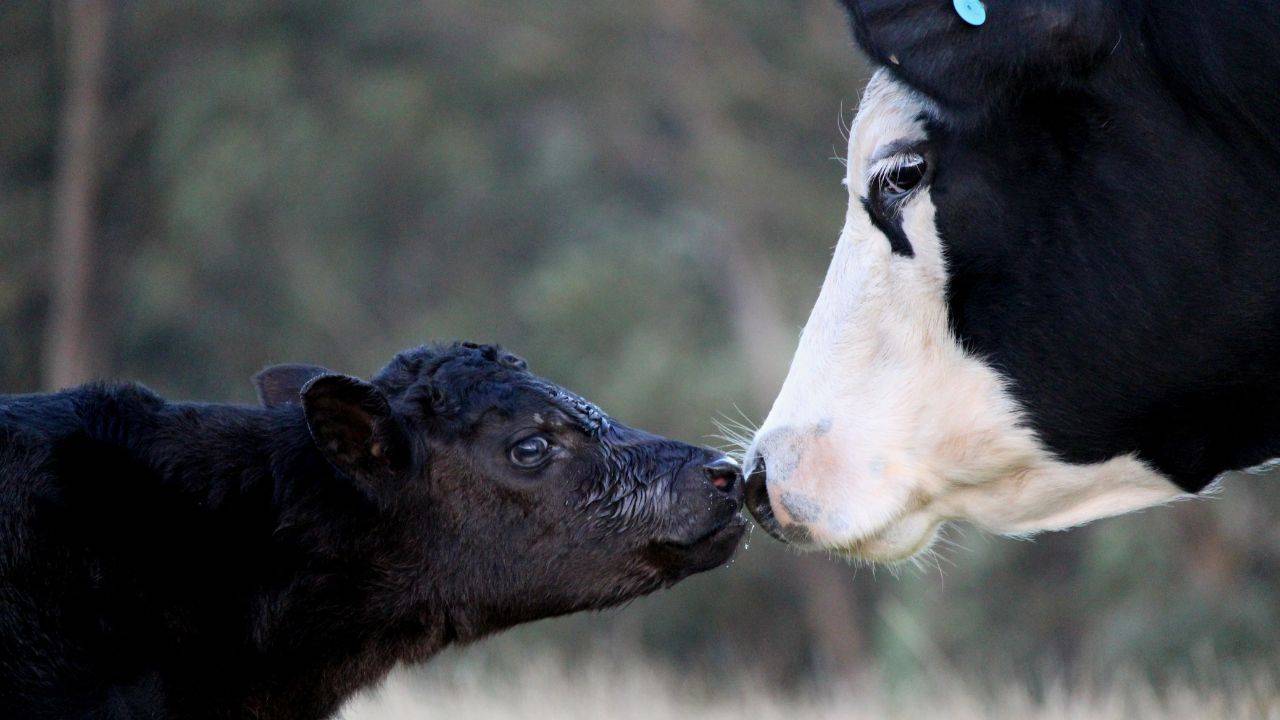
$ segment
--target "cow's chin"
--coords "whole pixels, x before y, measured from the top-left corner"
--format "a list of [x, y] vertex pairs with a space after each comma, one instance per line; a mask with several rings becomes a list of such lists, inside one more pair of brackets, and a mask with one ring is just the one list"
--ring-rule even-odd
[[942, 520], [917, 511], [887, 526], [881, 530], [861, 537], [833, 538], [828, 551], [851, 560], [888, 564], [906, 561], [928, 549], [937, 537]]
[[857, 516], [857, 509], [827, 513], [827, 519], [806, 523], [798, 522], [782, 508], [772, 527], [761, 522], [771, 534], [800, 550], [824, 552], [854, 561], [890, 564], [908, 560], [928, 549], [937, 537], [943, 519], [926, 509], [909, 510], [905, 508], [886, 510], [888, 521], [862, 527], [844, 522], [832, 522], [830, 518], [848, 518]]

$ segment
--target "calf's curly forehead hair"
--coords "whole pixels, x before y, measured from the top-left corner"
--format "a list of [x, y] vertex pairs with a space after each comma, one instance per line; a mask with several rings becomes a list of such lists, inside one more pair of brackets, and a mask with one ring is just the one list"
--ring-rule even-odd
[[390, 395], [398, 395], [419, 382], [434, 379], [444, 365], [454, 363], [479, 371], [478, 375], [489, 375], [483, 370], [495, 370], [502, 368], [518, 371], [527, 370], [527, 363], [521, 358], [503, 350], [500, 346], [470, 342], [455, 342], [446, 344], [430, 344], [400, 352], [374, 377], [374, 382]]
[[608, 428], [608, 417], [598, 407], [581, 397], [529, 372], [526, 361], [496, 345], [463, 341], [445, 344], [425, 345], [400, 353], [372, 379], [389, 397], [430, 403], [438, 412], [460, 411], [465, 397], [486, 405], [499, 403], [519, 390], [539, 394], [588, 434], [598, 436]]

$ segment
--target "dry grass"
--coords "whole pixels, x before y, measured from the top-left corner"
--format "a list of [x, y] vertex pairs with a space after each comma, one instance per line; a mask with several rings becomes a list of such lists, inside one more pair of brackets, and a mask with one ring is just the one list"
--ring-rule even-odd
[[855, 685], [784, 694], [729, 668], [714, 679], [679, 677], [653, 664], [634, 659], [566, 663], [554, 654], [525, 653], [517, 664], [504, 657], [502, 670], [478, 656], [464, 654], [443, 656], [425, 670], [399, 670], [381, 689], [356, 699], [340, 714], [343, 720], [398, 720], [410, 718], [472, 719], [517, 718], [556, 720], [672, 720], [688, 718], [703, 720], [851, 720], [1015, 718], [1019, 720], [1136, 720], [1172, 718], [1202, 720], [1249, 718], [1280, 720], [1280, 690], [1275, 672], [1215, 672], [1216, 680], [1177, 685], [1159, 690], [1144, 682], [1114, 679], [1102, 687], [1069, 687], [1063, 683], [1048, 683], [1046, 692], [1032, 693], [1024, 685], [1008, 684], [989, 691], [957, 678], [944, 678], [889, 690], [885, 684], [869, 678]]

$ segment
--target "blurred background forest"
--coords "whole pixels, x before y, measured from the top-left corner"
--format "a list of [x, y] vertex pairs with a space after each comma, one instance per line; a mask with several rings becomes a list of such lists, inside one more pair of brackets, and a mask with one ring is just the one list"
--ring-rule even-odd
[[[93, 376], [137, 379], [172, 397], [252, 402], [249, 377], [266, 363], [304, 360], [367, 376], [400, 349], [431, 339], [497, 340], [529, 358], [533, 369], [581, 392], [629, 423], [689, 440], [715, 443], [715, 417], [761, 419], [780, 383], [843, 220], [843, 131], [868, 74], [835, 3], [822, 0], [429, 0], [422, 2], [7, 0], [0, 8], [0, 393], [56, 388]], [[815, 556], [796, 556], [757, 532], [731, 566], [613, 612], [535, 623], [494, 642], [493, 648], [545, 648], [565, 656], [638, 654], [680, 671], [722, 674], [736, 668], [777, 687], [875, 673], [891, 680], [941, 668], [999, 676], [1135, 670], [1159, 680], [1224, 662], [1274, 667], [1280, 640], [1280, 481], [1233, 475], [1219, 496], [1018, 542], [957, 529], [937, 561], [891, 573]]]

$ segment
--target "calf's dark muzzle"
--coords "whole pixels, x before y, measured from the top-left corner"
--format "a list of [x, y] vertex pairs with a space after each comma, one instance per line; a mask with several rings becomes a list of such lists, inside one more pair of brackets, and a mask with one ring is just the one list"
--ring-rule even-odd
[[736, 462], [714, 451], [698, 448], [674, 476], [669, 494], [670, 504], [663, 522], [658, 523], [660, 531], [650, 544], [650, 557], [672, 581], [722, 565], [730, 559], [740, 542], [747, 525], [746, 517], [741, 514], [743, 499], [743, 478]]
[[664, 571], [664, 575], [677, 579], [724, 563], [731, 557], [746, 527], [746, 519], [741, 513], [744, 495], [743, 479], [738, 463], [720, 452], [667, 439], [611, 422], [603, 443], [612, 459], [613, 472], [621, 482], [620, 494], [610, 499], [621, 515], [645, 528], [642, 540], [648, 546], [650, 560]]

